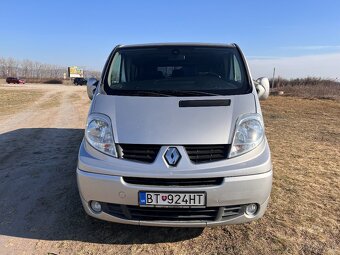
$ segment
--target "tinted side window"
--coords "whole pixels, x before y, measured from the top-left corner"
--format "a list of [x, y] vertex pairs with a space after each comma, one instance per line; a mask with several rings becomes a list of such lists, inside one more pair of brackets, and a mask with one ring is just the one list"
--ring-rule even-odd
[[232, 62], [230, 66], [230, 80], [232, 80], [236, 82], [241, 82], [242, 80], [242, 76], [241, 71], [240, 64], [238, 60], [235, 55], [234, 55], [232, 59]]
[[121, 54], [118, 52], [117, 52], [114, 57], [111, 65], [110, 70], [109, 83], [112, 84], [118, 83], [120, 82], [121, 64]]

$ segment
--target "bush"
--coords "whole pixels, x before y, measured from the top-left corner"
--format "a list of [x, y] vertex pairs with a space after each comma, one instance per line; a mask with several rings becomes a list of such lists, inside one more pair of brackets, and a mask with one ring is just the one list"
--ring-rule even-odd
[[63, 84], [63, 80], [61, 79], [42, 79], [32, 78], [29, 78], [25, 79], [26, 83], [36, 83], [53, 84]]
[[63, 81], [58, 79], [49, 79], [51, 80], [47, 80], [42, 83], [46, 84], [63, 84]]
[[[278, 77], [274, 83], [274, 88], [271, 87], [271, 91], [277, 94], [278, 91], [284, 91], [285, 95], [302, 97], [307, 98], [332, 99], [340, 100], [340, 82], [335, 80], [312, 77], [292, 79], [289, 80]], [[272, 87], [272, 79], [270, 83]]]
[[[314, 77], [299, 78], [293, 79], [286, 79], [279, 77], [274, 79], [274, 88], [290, 86], [310, 86], [323, 85], [328, 86], [335, 85], [339, 86], [340, 82], [330, 79], [326, 79]], [[273, 79], [270, 79], [270, 82], [272, 88], [273, 86]]]

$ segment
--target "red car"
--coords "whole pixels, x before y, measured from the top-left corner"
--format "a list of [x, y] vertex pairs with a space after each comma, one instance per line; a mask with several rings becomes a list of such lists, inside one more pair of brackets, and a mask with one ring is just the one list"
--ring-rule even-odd
[[25, 80], [17, 78], [12, 77], [8, 77], [6, 80], [6, 81], [9, 85], [11, 83], [18, 84], [25, 84]]

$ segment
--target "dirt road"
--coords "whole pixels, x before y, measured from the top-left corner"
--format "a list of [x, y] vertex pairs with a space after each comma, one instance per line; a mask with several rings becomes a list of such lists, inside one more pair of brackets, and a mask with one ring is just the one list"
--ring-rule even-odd
[[[84, 92], [84, 87], [77, 87], [30, 85], [24, 88], [42, 95], [26, 108], [9, 116], [3, 114], [0, 118], [0, 142], [1, 146], [0, 163], [0, 200], [2, 205], [0, 209], [1, 220], [0, 225], [0, 254], [37, 254], [35, 251], [39, 245], [39, 239], [62, 239], [64, 227], [71, 227], [72, 222], [75, 218], [69, 214], [75, 207], [80, 205], [77, 198], [76, 185], [74, 177], [74, 170], [76, 166], [77, 148], [82, 138], [85, 118], [89, 103]], [[10, 90], [17, 91], [18, 86], [12, 86]], [[50, 251], [49, 245], [44, 246], [46, 252]]]
[[[286, 98], [276, 98], [268, 100], [263, 104], [267, 127], [267, 133], [272, 150], [275, 172], [272, 199], [265, 217], [258, 221], [242, 225], [200, 229], [154, 228], [121, 225], [94, 220], [86, 216], [82, 209], [77, 190], [75, 173], [78, 148], [83, 136], [83, 130], [89, 103], [84, 87], [53, 85], [35, 85], [15, 86], [0, 86], [0, 137], [0, 254], [183, 254], [274, 254], [278, 253], [303, 254], [338, 254], [339, 250], [339, 171], [340, 165], [339, 155], [340, 141], [339, 119], [333, 117], [340, 114], [340, 103], [320, 100], [316, 103], [310, 100]], [[315, 141], [321, 137], [322, 139], [317, 148]], [[297, 131], [303, 129], [302, 134]]]

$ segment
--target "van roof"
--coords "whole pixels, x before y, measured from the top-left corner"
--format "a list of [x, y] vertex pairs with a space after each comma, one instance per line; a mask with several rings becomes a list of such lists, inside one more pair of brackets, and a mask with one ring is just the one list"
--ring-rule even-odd
[[170, 46], [168, 47], [179, 46], [183, 46], [210, 47], [224, 47], [233, 48], [237, 46], [235, 44], [231, 44], [213, 43], [194, 43], [186, 42], [182, 42], [180, 43], [154, 43], [140, 44], [122, 45], [118, 45], [118, 48], [130, 48], [149, 47], [163, 47]]

